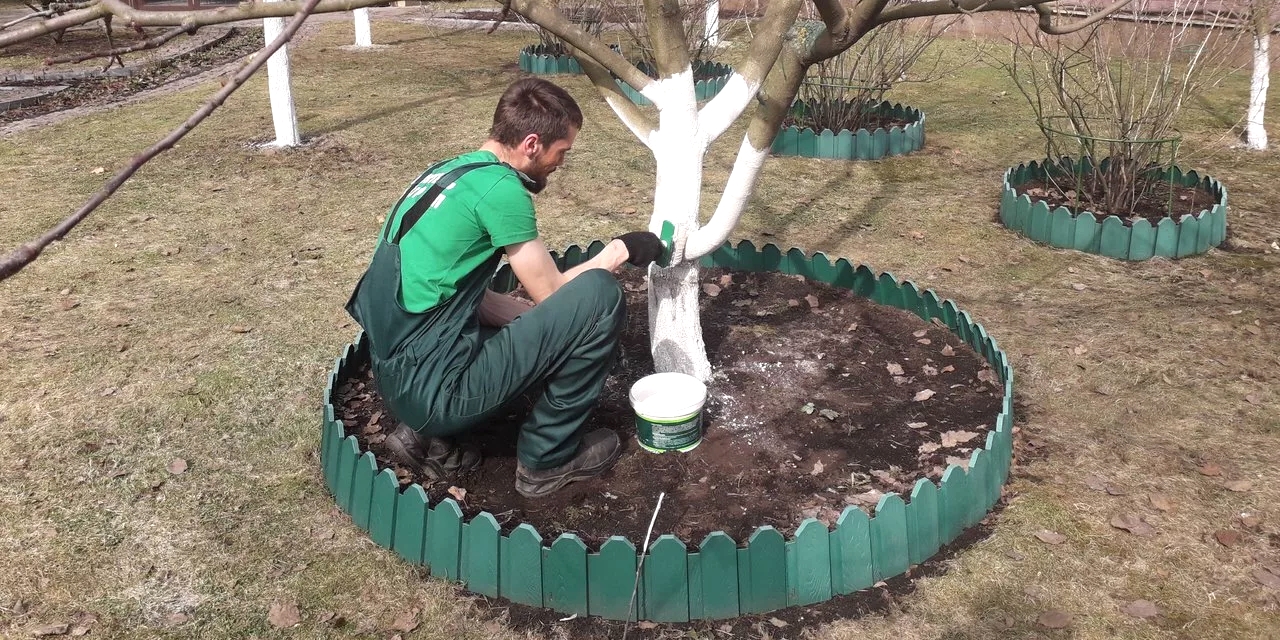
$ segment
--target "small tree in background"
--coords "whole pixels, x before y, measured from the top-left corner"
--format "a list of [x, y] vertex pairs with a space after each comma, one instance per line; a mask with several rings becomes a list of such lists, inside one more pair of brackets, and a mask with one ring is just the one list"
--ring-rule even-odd
[[[922, 19], [909, 30], [906, 22], [894, 22], [875, 28], [847, 51], [811, 66], [796, 98], [804, 105], [792, 115], [796, 125], [820, 131], [826, 129], [836, 132], [842, 130], [875, 129], [879, 116], [877, 109], [892, 86], [906, 82], [928, 82], [937, 78], [940, 66], [941, 54], [926, 57], [926, 53], [954, 20]], [[821, 21], [808, 21], [798, 26], [802, 29], [821, 30]]]
[[[1077, 162], [1060, 164], [1050, 175], [1053, 186], [1066, 195], [1073, 208], [1130, 217], [1142, 201], [1160, 189], [1173, 194], [1163, 171], [1175, 163], [1181, 139], [1174, 126], [1186, 100], [1219, 83], [1230, 69], [1228, 62], [1234, 30], [1215, 28], [1217, 17], [1203, 12], [1204, 0], [1174, 0], [1173, 6], [1160, 12], [1163, 21], [1159, 26], [1107, 20], [1079, 33], [1050, 39], [1024, 23], [1011, 37], [1011, 56], [1004, 65], [1033, 110], [1037, 125], [1045, 137], [1047, 159], [1075, 158]], [[1150, 0], [1134, 0], [1133, 13], [1146, 14]], [[1210, 27], [1194, 26], [1208, 19]]]
[[1272, 15], [1277, 6], [1276, 0], [1249, 0], [1248, 25], [1253, 47], [1250, 99], [1246, 118], [1245, 141], [1248, 148], [1256, 150], [1265, 150], [1269, 144], [1264, 122], [1267, 93], [1269, 88], [1271, 32], [1275, 25]]

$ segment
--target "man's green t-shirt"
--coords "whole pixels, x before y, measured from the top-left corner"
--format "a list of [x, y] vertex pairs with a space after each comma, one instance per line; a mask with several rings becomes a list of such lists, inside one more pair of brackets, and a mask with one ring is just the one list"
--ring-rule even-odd
[[[506, 166], [497, 164], [471, 170], [444, 190], [434, 203], [400, 241], [401, 263], [401, 300], [407, 310], [416, 313], [428, 310], [453, 296], [460, 281], [480, 266], [502, 247], [534, 239], [538, 236], [532, 198], [514, 170]], [[481, 162], [498, 162], [497, 156], [487, 150], [462, 154], [440, 166], [413, 188], [387, 222], [393, 237], [399, 228], [401, 218], [441, 176], [460, 165]]]

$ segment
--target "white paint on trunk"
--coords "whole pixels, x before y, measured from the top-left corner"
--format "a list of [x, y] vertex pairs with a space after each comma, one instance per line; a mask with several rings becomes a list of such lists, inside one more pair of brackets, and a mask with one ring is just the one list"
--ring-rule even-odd
[[660, 119], [668, 109], [673, 109], [683, 112], [688, 102], [696, 115], [696, 99], [694, 92], [693, 72], [690, 66], [683, 71], [666, 78], [661, 78], [653, 81], [644, 89], [639, 92], [659, 109]]
[[369, 8], [362, 8], [354, 10], [355, 47], [372, 47], [371, 28], [369, 12]]
[[699, 290], [699, 269], [696, 262], [687, 262], [665, 269], [651, 266], [649, 289], [649, 317], [651, 348], [657, 372], [677, 371], [691, 375], [705, 382], [709, 380], [712, 373], [702, 335], [698, 302]]
[[736, 159], [716, 210], [707, 224], [690, 234], [684, 248], [685, 259], [694, 260], [712, 252], [722, 245], [736, 226], [754, 189], [755, 184], [768, 153], [768, 149], [757, 149], [752, 146], [748, 137], [744, 136]]
[[[272, 115], [276, 138], [274, 145], [283, 147], [296, 146], [300, 140], [291, 88], [288, 53], [286, 45], [281, 47], [268, 59], [268, 83]], [[284, 18], [265, 18], [264, 23], [264, 41], [270, 43], [279, 37], [284, 27]]]
[[1266, 100], [1269, 87], [1270, 61], [1269, 55], [1270, 33], [1254, 33], [1252, 76], [1250, 90], [1250, 99], [1246, 122], [1246, 147], [1256, 150], [1265, 150], [1268, 145], [1268, 138], [1264, 123]]
[[723, 88], [699, 113], [699, 128], [708, 141], [715, 141], [738, 118], [756, 96], [761, 85], [757, 82], [749, 82], [743, 75], [735, 73], [728, 80]]
[[719, 46], [720, 41], [719, 34], [719, 0], [711, 0], [707, 6], [705, 15], [704, 28], [704, 36], [709, 46], [714, 48]]
[[627, 97], [610, 94], [605, 96], [606, 102], [609, 106], [628, 129], [645, 145], [649, 147], [649, 141], [653, 131], [652, 129], [642, 128], [640, 124], [630, 119], [624, 106], [632, 104]]

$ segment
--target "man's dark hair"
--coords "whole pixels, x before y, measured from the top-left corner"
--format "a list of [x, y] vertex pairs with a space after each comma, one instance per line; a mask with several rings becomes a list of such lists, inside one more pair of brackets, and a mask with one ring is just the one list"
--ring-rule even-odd
[[580, 129], [583, 123], [582, 111], [569, 93], [559, 86], [544, 79], [533, 77], [516, 80], [505, 90], [496, 107], [489, 137], [507, 147], [514, 147], [530, 134], [538, 134], [543, 144], [548, 145], [568, 137], [570, 129]]

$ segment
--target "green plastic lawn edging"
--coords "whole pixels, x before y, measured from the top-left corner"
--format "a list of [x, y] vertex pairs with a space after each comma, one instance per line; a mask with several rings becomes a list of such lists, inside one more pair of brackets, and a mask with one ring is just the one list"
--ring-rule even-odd
[[[721, 63], [702, 61], [695, 71], [695, 77], [702, 77], [706, 79], [695, 81], [695, 97], [697, 101], [709, 100], [720, 92], [734, 72], [731, 66]], [[634, 103], [641, 106], [647, 106], [652, 104], [651, 102], [628, 84], [618, 78], [617, 84], [621, 91]], [[648, 66], [642, 63], [636, 66], [648, 74]]]
[[568, 74], [582, 74], [583, 71], [578, 61], [570, 54], [555, 55], [550, 52], [551, 48], [546, 45], [538, 44], [533, 44], [522, 49], [519, 55], [519, 68], [526, 72], [539, 75]]
[[[1176, 219], [1167, 216], [1154, 225], [1144, 218], [1129, 225], [1115, 215], [1100, 216], [1087, 211], [1076, 215], [1064, 206], [1051, 211], [1046, 202], [1017, 194], [1017, 188], [1034, 179], [1045, 179], [1051, 170], [1062, 171], [1064, 166], [1074, 166], [1076, 171], [1088, 169], [1089, 157], [1077, 161], [1065, 157], [1061, 161], [1023, 164], [1008, 170], [1004, 176], [999, 215], [1002, 224], [1034, 241], [1123, 260], [1140, 261], [1159, 256], [1174, 259], [1201, 254], [1221, 244], [1226, 239], [1228, 200], [1227, 188], [1218, 181], [1192, 170], [1185, 173], [1176, 166], [1164, 171], [1164, 178], [1176, 185], [1199, 188], [1214, 195], [1217, 204], [1194, 215], [1185, 214]], [[1110, 159], [1104, 159], [1099, 168], [1105, 167]]]
[[[668, 622], [729, 618], [819, 602], [870, 587], [928, 559], [982, 518], [999, 501], [1012, 459], [1013, 373], [1007, 357], [987, 331], [953, 302], [886, 273], [823, 255], [742, 241], [736, 247], [728, 244], [701, 260], [702, 266], [800, 275], [944, 324], [990, 363], [1003, 383], [1003, 406], [983, 446], [972, 453], [967, 466], [949, 465], [937, 485], [925, 477], [916, 482], [907, 502], [894, 493], [880, 499], [873, 518], [854, 506], [846, 507], [832, 529], [812, 517], [804, 520], [789, 539], [774, 527], [760, 526], [743, 542], [713, 531], [694, 547], [672, 535], [658, 536], [645, 559], [634, 611], [630, 604], [638, 558], [637, 545], [622, 536], [611, 537], [594, 552], [572, 533], [548, 541], [530, 524], [522, 524], [504, 536], [495, 517], [485, 511], [468, 520], [451, 497], [431, 505], [421, 485], [411, 485], [402, 491], [392, 469], [379, 469], [372, 453], [364, 451], [335, 416], [337, 386], [368, 361], [367, 343], [362, 335], [336, 361], [324, 391], [321, 458], [325, 482], [339, 505], [377, 544], [393, 550], [407, 562], [427, 567], [433, 576], [465, 584], [471, 592], [571, 614]], [[553, 256], [561, 269], [571, 267], [599, 253], [606, 244], [596, 241], [585, 248], [573, 246]], [[510, 292], [517, 282], [506, 265], [494, 275], [493, 290]]]
[[[771, 150], [775, 155], [828, 159], [851, 160], [876, 160], [889, 156], [899, 156], [919, 150], [925, 145], [925, 115], [918, 109], [885, 101], [871, 108], [876, 111], [889, 117], [910, 122], [905, 127], [895, 126], [887, 130], [882, 127], [870, 131], [862, 127], [855, 132], [843, 128], [838, 134], [826, 128], [817, 133], [813, 128], [783, 127], [775, 137]], [[808, 103], [797, 101], [792, 108], [793, 112], [802, 112], [809, 108]]]

